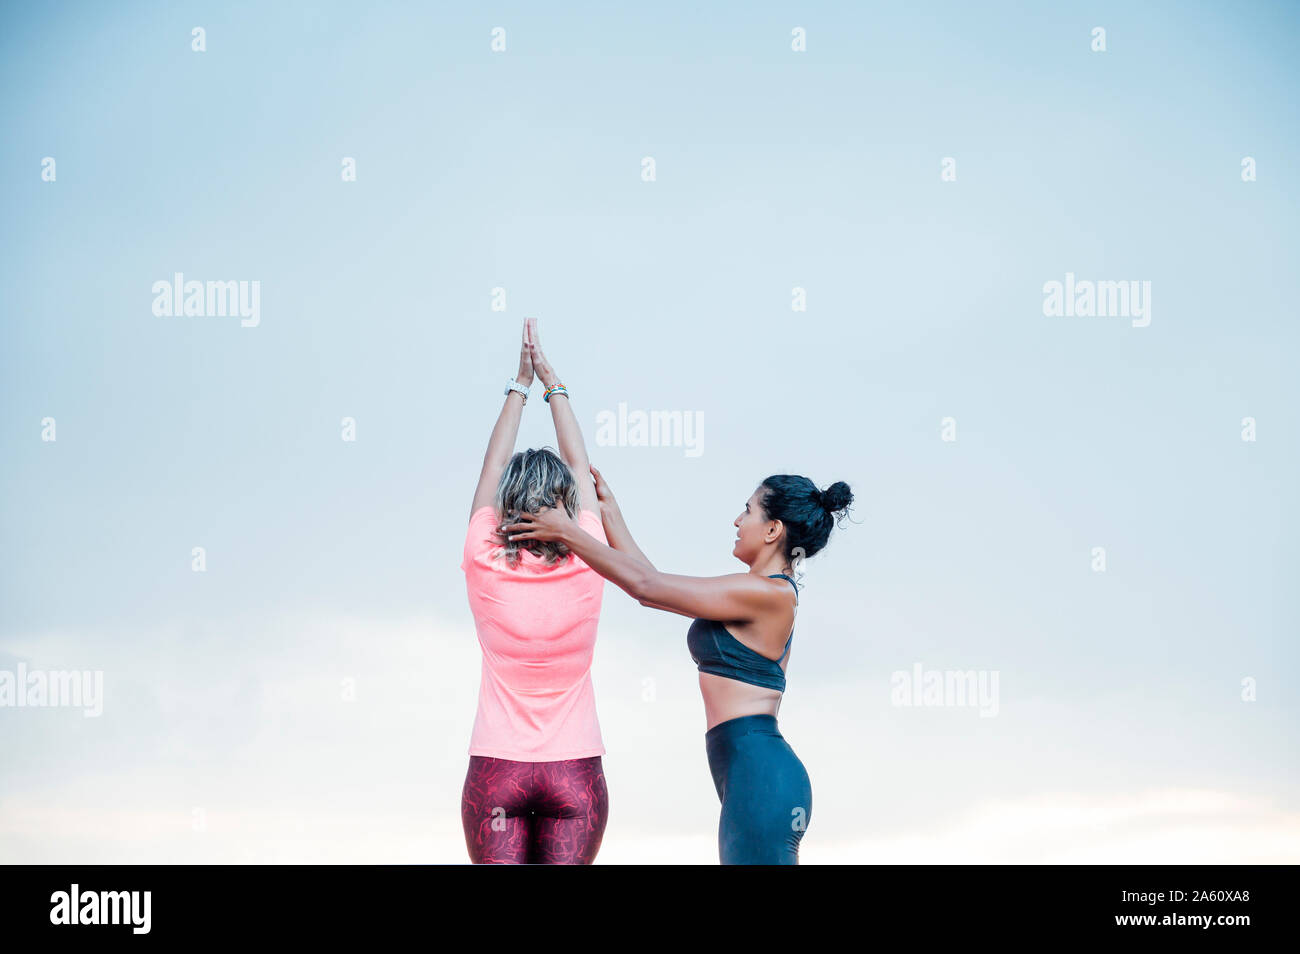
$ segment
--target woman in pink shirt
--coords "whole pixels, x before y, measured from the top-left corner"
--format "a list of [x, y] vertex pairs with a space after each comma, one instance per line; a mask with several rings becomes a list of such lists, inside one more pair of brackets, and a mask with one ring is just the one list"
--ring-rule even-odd
[[[535, 368], [531, 344], [536, 341], [535, 319], [526, 319], [518, 375], [506, 389], [505, 403], [491, 437], [473, 501], [462, 561], [470, 606], [482, 651], [481, 683], [462, 798], [462, 822], [472, 863], [592, 863], [598, 851], [607, 820], [608, 798], [601, 757], [604, 753], [590, 673], [605, 580], [561, 543], [506, 541], [499, 528], [519, 516], [562, 502], [566, 513], [597, 539], [605, 540], [596, 492], [581, 432], [566, 392], [539, 351]], [[521, 415], [535, 371], [543, 383], [555, 426], [560, 455], [546, 448], [513, 453]]]

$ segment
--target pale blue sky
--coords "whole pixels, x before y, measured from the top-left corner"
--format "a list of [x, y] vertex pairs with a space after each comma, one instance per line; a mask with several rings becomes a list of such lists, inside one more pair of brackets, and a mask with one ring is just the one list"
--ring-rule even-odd
[[[784, 471], [852, 485], [855, 517], [808, 568], [781, 722], [814, 781], [805, 860], [1027, 860], [1075, 858], [1101, 844], [1114, 860], [1300, 858], [1296, 725], [1297, 454], [1298, 14], [1293, 4], [757, 4], [551, 5], [57, 3], [6, 8], [1, 15], [0, 241], [0, 667], [104, 669], [104, 716], [0, 708], [0, 857], [18, 860], [466, 860], [456, 812], [479, 672], [459, 559], [472, 488], [530, 314], [641, 546], [666, 571], [710, 575], [734, 571], [731, 522], [762, 477]], [[684, 619], [640, 607], [609, 584], [594, 668], [613, 812], [601, 860], [713, 860], [716, 812]], [[890, 706], [891, 671], [925, 667], [1000, 671], [1000, 714]], [[177, 271], [192, 279], [261, 281], [261, 323], [153, 316], [151, 285]], [[1152, 322], [1043, 316], [1042, 285], [1065, 277], [1152, 282]], [[702, 414], [703, 455], [676, 448], [594, 447], [596, 414], [619, 405]], [[518, 447], [555, 443], [540, 392], [527, 407]], [[1027, 817], [1041, 799], [1045, 821], [1019, 844], [998, 819]], [[193, 807], [214, 820], [207, 841], [189, 829]], [[337, 701], [344, 677], [359, 679], [358, 702]], [[208, 572], [190, 572], [191, 547], [207, 547]], [[1239, 702], [1242, 678], [1258, 679], [1258, 702]], [[1090, 571], [1091, 547], [1107, 548], [1107, 573]], [[341, 157], [356, 157], [358, 181], [340, 182]], [[807, 288], [808, 312], [791, 312], [792, 287]], [[807, 53], [789, 50], [794, 26], [807, 28]], [[1107, 28], [1107, 52], [1090, 51], [1092, 27]], [[357, 419], [357, 442], [339, 440], [342, 417]], [[1258, 161], [1258, 182], [1241, 182], [1243, 156]], [[192, 27], [206, 28], [207, 52], [190, 51]], [[489, 51], [492, 28], [506, 29], [507, 52]], [[958, 181], [940, 182], [940, 159], [952, 156]], [[45, 416], [57, 419], [57, 443], [40, 441]], [[1245, 416], [1258, 420], [1258, 441], [1239, 439]], [[957, 442], [939, 440], [946, 416], [957, 419]], [[56, 158], [57, 182], [40, 179], [44, 156]], [[377, 836], [375, 817], [409, 820]]]

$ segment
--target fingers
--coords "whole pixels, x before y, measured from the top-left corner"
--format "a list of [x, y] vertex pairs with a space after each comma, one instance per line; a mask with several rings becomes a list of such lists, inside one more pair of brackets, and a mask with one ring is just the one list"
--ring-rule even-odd
[[532, 321], [529, 338], [530, 346], [534, 353], [534, 359], [544, 363], [544, 355], [542, 351], [539, 334], [537, 328], [537, 322], [535, 318], [530, 320]]

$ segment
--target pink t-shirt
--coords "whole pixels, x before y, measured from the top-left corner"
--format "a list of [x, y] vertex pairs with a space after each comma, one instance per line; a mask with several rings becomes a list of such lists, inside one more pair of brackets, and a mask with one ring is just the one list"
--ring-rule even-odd
[[[465, 572], [468, 597], [483, 655], [477, 712], [468, 754], [535, 763], [604, 755], [590, 674], [605, 580], [572, 552], [553, 567], [530, 552], [520, 551], [520, 561], [514, 569], [492, 554], [503, 546], [493, 535], [498, 520], [494, 506], [477, 508], [470, 518], [461, 567]], [[598, 540], [606, 542], [599, 511], [579, 511], [579, 525]]]

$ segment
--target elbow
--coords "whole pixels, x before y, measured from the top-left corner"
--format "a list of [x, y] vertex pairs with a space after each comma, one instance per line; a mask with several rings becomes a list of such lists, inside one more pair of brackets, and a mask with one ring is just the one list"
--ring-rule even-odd
[[655, 579], [657, 572], [650, 568], [644, 567], [638, 567], [637, 572], [629, 582], [628, 593], [643, 606], [653, 603], [652, 595]]

